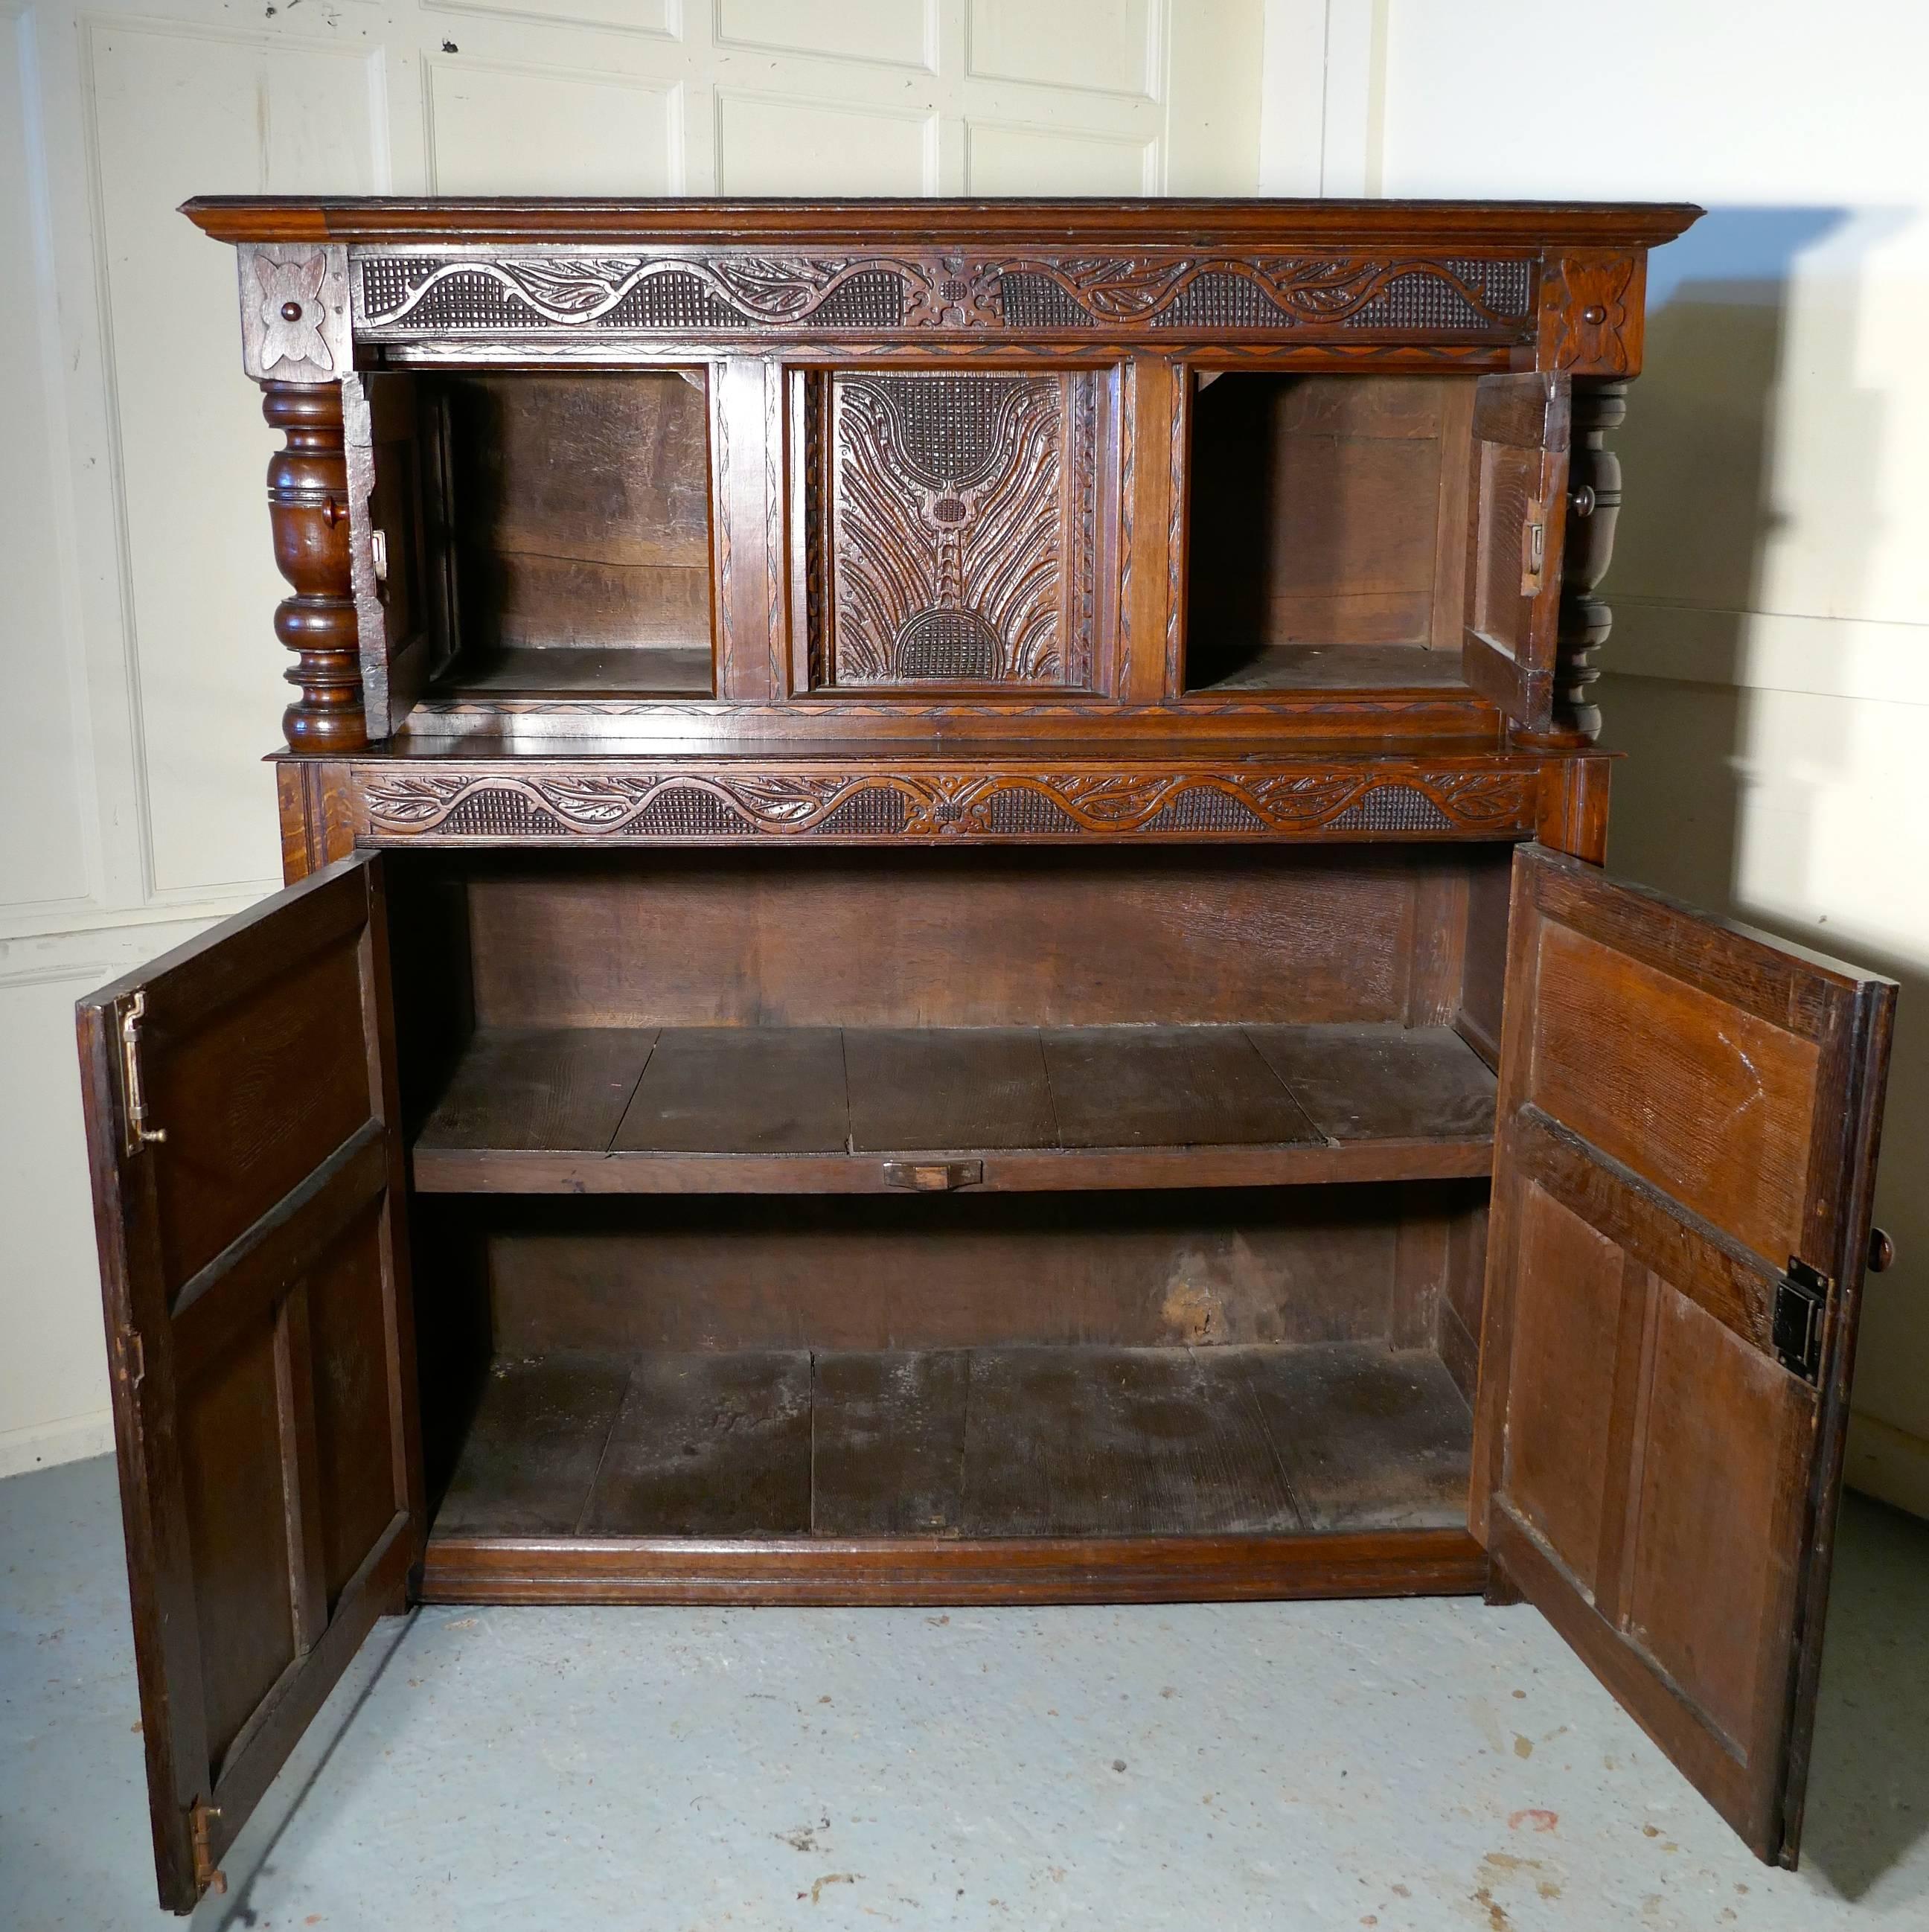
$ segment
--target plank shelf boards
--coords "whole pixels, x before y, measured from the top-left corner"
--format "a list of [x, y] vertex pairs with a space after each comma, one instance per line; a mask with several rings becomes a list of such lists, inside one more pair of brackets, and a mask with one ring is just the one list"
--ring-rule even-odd
[[1381, 698], [1394, 692], [1472, 694], [1464, 681], [1460, 652], [1414, 644], [1262, 644], [1242, 649], [1207, 646], [1203, 640], [1195, 646], [1192, 677], [1187, 689], [1194, 694], [1316, 692], [1340, 697], [1348, 692]]
[[1164, 1539], [1318, 1538], [1462, 1530], [1472, 1425], [1467, 1405], [1436, 1354], [1365, 1342], [1217, 1347], [1004, 1347], [890, 1352], [766, 1350], [538, 1356], [494, 1363], [430, 1535], [426, 1588], [431, 1597], [495, 1545], [519, 1546], [532, 1574], [571, 1576], [578, 1544], [595, 1552], [651, 1543], [836, 1545], [877, 1553], [899, 1540], [918, 1546], [1094, 1538], [1136, 1546]]
[[1493, 1079], [1473, 1051], [1445, 1028], [1191, 1025], [1022, 1028], [728, 1028], [482, 1029], [472, 1036], [413, 1146], [414, 1184], [430, 1192], [868, 1192], [964, 1186], [1011, 1191], [1460, 1178], [1484, 1176], [1491, 1160]]
[[486, 653], [460, 653], [430, 688], [430, 697], [444, 702], [468, 698], [560, 695], [622, 697], [707, 698], [712, 694], [712, 652], [707, 644], [686, 645], [502, 646]]

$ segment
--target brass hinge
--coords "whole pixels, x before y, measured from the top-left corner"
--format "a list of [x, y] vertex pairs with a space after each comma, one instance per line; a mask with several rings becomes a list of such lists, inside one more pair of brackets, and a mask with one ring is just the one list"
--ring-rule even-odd
[[1786, 1274], [1778, 1280], [1773, 1308], [1772, 1339], [1777, 1357], [1783, 1366], [1813, 1384], [1819, 1380], [1824, 1323], [1828, 1296], [1834, 1286], [1832, 1280], [1796, 1257], [1790, 1258]]
[[122, 1369], [130, 1390], [137, 1388], [145, 1376], [144, 1342], [139, 1332], [129, 1327], [119, 1330], [118, 1339]]
[[136, 991], [122, 1009], [119, 1027], [124, 1105], [125, 1151], [130, 1158], [139, 1154], [143, 1144], [164, 1142], [166, 1136], [165, 1130], [150, 1126], [140, 1063], [138, 1030], [145, 1012], [145, 992]]
[[197, 1895], [212, 1890], [218, 1895], [225, 1894], [228, 1885], [224, 1874], [215, 1864], [212, 1848], [213, 1824], [221, 1815], [220, 1809], [197, 1798], [190, 1807], [190, 1838], [194, 1864], [194, 1877]]

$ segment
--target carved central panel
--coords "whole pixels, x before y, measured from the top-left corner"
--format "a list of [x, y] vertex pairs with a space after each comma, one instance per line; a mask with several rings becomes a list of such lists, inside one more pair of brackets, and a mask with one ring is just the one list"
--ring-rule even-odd
[[1095, 384], [1090, 375], [834, 372], [819, 382], [807, 462], [824, 469], [810, 568], [826, 582], [814, 586], [812, 684], [842, 687], [934, 683], [1086, 687], [1090, 683], [1096, 534]]

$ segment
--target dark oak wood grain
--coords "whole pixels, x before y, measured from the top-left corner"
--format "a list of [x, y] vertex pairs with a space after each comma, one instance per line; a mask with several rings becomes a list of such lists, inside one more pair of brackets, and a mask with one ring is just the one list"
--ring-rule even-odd
[[[1529, 847], [1516, 860], [1471, 1520], [1511, 1582], [1540, 1608], [1762, 1858], [1792, 1863], [1797, 1851], [1820, 1609], [1830, 1552], [1814, 1530], [1840, 1480], [1842, 1352], [1850, 1348], [1868, 1237], [1867, 1182], [1894, 989], [1887, 982], [1702, 916], [1565, 857]], [[1814, 1354], [1784, 1336], [1778, 1313], [1804, 1265], [1821, 1284]]]
[[474, 1034], [412, 1147], [416, 1186], [433, 1192], [877, 1192], [910, 1184], [896, 1169], [921, 1154], [973, 1153], [967, 1186], [996, 1191], [1175, 1184], [1240, 1186], [1268, 1179], [1432, 1179], [1484, 1174], [1492, 1136], [1492, 1080], [1473, 1052], [1445, 1027], [1115, 1027], [1076, 1028], [484, 1028]]
[[379, 862], [358, 859], [330, 868], [80, 1003], [78, 1019], [99, 1240], [158, 1882], [164, 1905], [188, 1910], [376, 1616], [396, 1608], [405, 1574], [419, 1555], [424, 1520], [386, 932]]
[[459, 1542], [578, 1533], [593, 1539], [946, 1537], [969, 1540], [1399, 1531], [1453, 1528], [1462, 1521], [1472, 1418], [1436, 1357], [1367, 1342], [1217, 1348], [1018, 1347], [875, 1353], [774, 1350], [535, 1358], [497, 1365], [434, 1531]]

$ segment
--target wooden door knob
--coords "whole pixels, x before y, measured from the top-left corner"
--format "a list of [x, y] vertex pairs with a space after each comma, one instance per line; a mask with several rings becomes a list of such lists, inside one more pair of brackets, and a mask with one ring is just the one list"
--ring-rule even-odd
[[1870, 1272], [1880, 1274], [1892, 1267], [1895, 1257], [1895, 1244], [1888, 1232], [1878, 1226], [1870, 1228], [1867, 1266]]

